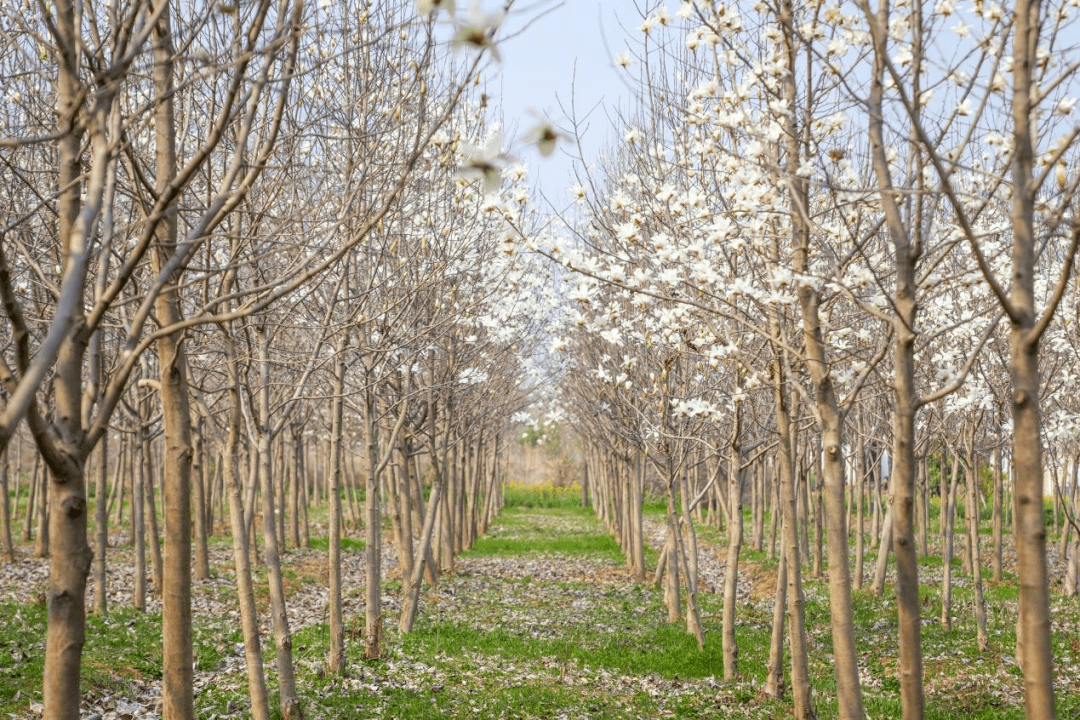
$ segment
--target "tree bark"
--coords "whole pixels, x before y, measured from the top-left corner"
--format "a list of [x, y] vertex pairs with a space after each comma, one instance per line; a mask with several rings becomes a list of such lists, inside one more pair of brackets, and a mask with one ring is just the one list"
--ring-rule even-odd
[[256, 327], [260, 380], [258, 399], [259, 408], [258, 451], [259, 476], [262, 499], [264, 547], [264, 559], [267, 569], [271, 611], [275, 638], [281, 715], [284, 720], [294, 720], [302, 717], [301, 707], [296, 690], [292, 651], [292, 638], [288, 619], [277, 536], [277, 524], [275, 518], [275, 490], [272, 463], [270, 421], [270, 376], [269, 343], [266, 328], [260, 325]]
[[778, 565], [777, 573], [769, 657], [768, 661], [766, 679], [763, 691], [766, 697], [776, 699], [783, 697], [785, 687], [784, 656], [784, 630], [786, 611], [787, 585], [787, 562], [783, 555], [786, 551], [782, 549], [780, 561]]
[[975, 426], [970, 429], [967, 448], [967, 485], [966, 514], [971, 560], [972, 585], [974, 592], [973, 601], [977, 632], [977, 644], [980, 651], [985, 653], [988, 649], [988, 640], [986, 622], [986, 611], [982, 583], [982, 573], [979, 540], [979, 521], [980, 517], [978, 499], [978, 460], [974, 448]]
[[[0, 465], [0, 520], [2, 524], [0, 528], [0, 541], [2, 541], [2, 558], [4, 563], [14, 563], [14, 552], [11, 529], [11, 505], [9, 493], [8, 480], [10, 467], [9, 452], [6, 448], [2, 454], [2, 465]], [[102, 498], [100, 494], [96, 499], [97, 505], [102, 506]]]
[[737, 598], [738, 565], [743, 536], [741, 451], [740, 435], [741, 429], [741, 404], [735, 406], [732, 421], [733, 426], [729, 448], [728, 471], [729, 502], [730, 516], [728, 526], [729, 539], [723, 602], [722, 646], [724, 665], [724, 681], [732, 681], [738, 676], [738, 650], [735, 629], [735, 614]]
[[[147, 591], [146, 584], [146, 549], [144, 507], [145, 494], [143, 490], [146, 483], [144, 478], [146, 465], [143, 461], [142, 431], [140, 429], [132, 441], [131, 456], [132, 499], [131, 528], [135, 554], [135, 573], [133, 599], [133, 606], [136, 610], [145, 611]], [[141, 427], [141, 421], [136, 423]]]
[[[107, 569], [106, 560], [108, 544], [107, 484], [108, 454], [108, 431], [102, 435], [99, 445], [99, 460], [97, 468], [97, 479], [95, 491], [95, 539], [96, 551], [94, 559], [94, 613], [104, 615], [108, 612], [107, 592]], [[5, 506], [4, 518], [5, 532], [7, 532], [7, 515]], [[3, 488], [5, 504], [7, 499], [6, 486]], [[6, 477], [6, 453], [4, 474]], [[10, 545], [10, 536], [7, 541]]]
[[[226, 446], [221, 455], [222, 471], [228, 503], [235, 574], [245, 651], [245, 664], [253, 720], [270, 720], [270, 703], [266, 685], [253, 580], [251, 570], [243, 496], [237, 471], [241, 418], [240, 379], [231, 327], [227, 325], [222, 327], [229, 380], [229, 419]], [[226, 279], [226, 286], [231, 285], [232, 273]]]
[[381, 575], [381, 522], [377, 427], [375, 414], [378, 408], [374, 393], [372, 373], [368, 371], [365, 393], [365, 434], [367, 442], [367, 455], [368, 469], [366, 487], [366, 586], [365, 641], [364, 655], [367, 660], [381, 658], [383, 629], [382, 622]]
[[330, 673], [341, 674], [345, 669], [345, 635], [342, 611], [341, 556], [342, 494], [342, 447], [344, 392], [344, 339], [335, 349], [333, 393], [331, 415], [331, 441], [330, 460], [331, 464], [328, 530], [329, 612], [328, 620], [330, 635], [328, 666]]
[[209, 555], [208, 550], [206, 473], [204, 463], [205, 452], [204, 447], [203, 422], [200, 418], [194, 426], [194, 442], [192, 466], [192, 480], [194, 509], [193, 520], [194, 518], [195, 560], [193, 572], [195, 580], [207, 580], [210, 575]]
[[[942, 507], [944, 528], [942, 558], [943, 569], [942, 592], [942, 609], [940, 622], [943, 630], [950, 631], [952, 626], [952, 562], [954, 550], [954, 531], [956, 496], [958, 481], [959, 463], [954, 461], [951, 466], [952, 479], [947, 488], [942, 499]], [[947, 454], [943, 448], [943, 457]]]
[[[160, 390], [166, 451], [164, 462], [165, 545], [163, 575], [158, 584], [163, 600], [163, 650], [162, 707], [164, 720], [187, 720], [193, 717], [193, 657], [191, 591], [191, 481], [192, 443], [186, 363], [182, 346], [183, 332], [160, 337], [157, 343], [160, 378]], [[156, 169], [155, 188], [159, 196], [165, 195], [176, 174], [176, 141], [173, 82], [173, 47], [169, 11], [167, 7], [160, 15], [153, 32], [154, 83], [155, 93]], [[177, 216], [171, 209], [156, 228], [152, 259], [155, 273], [161, 277], [176, 251], [178, 236]], [[156, 298], [155, 307], [159, 324], [166, 326], [181, 321], [180, 302], [177, 285], [182, 272], [174, 270], [167, 285]]]

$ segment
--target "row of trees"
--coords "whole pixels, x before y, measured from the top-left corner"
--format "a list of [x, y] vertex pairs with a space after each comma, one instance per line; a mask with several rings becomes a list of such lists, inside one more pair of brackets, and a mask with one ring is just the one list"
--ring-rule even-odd
[[[674, 19], [663, 6], [645, 8], [638, 50], [624, 55], [641, 102], [623, 119], [623, 137], [598, 174], [583, 174], [575, 190], [581, 217], [568, 223], [572, 237], [536, 241], [539, 251], [563, 266], [567, 291], [554, 346], [569, 369], [558, 400], [588, 444], [589, 477], [597, 478], [601, 512], [613, 524], [639, 577], [642, 477], [648, 471], [662, 478], [669, 507], [666, 565], [673, 618], [678, 616], [680, 576], [686, 584], [688, 629], [700, 638], [692, 516], [704, 506], [729, 525], [728, 591], [725, 613], [725, 675], [735, 674], [734, 584], [742, 536], [742, 503], [751, 474], [755, 544], [760, 542], [763, 498], [780, 514], [785, 592], [778, 592], [778, 613], [786, 606], [796, 717], [816, 716], [808, 676], [801, 579], [811, 526], [826, 546], [840, 718], [864, 718], [851, 607], [851, 586], [862, 582], [863, 531], [856, 530], [856, 579], [850, 577], [847, 491], [859, 498], [871, 465], [888, 465], [888, 511], [877, 519], [883, 549], [895, 554], [900, 682], [905, 719], [924, 715], [916, 529], [925, 552], [929, 511], [926, 457], [945, 442], [965, 468], [970, 566], [980, 589], [977, 482], [980, 459], [995, 458], [995, 558], [1000, 555], [1003, 476], [1007, 467], [1020, 588], [1017, 654], [1023, 668], [1028, 718], [1054, 718], [1043, 467], [1063, 473], [1056, 482], [1075, 498], [1074, 442], [1078, 409], [1071, 396], [1079, 296], [1071, 283], [1079, 235], [1076, 163], [1076, 12], [1069, 3], [976, 4], [775, 2], [747, 6], [685, 1]], [[942, 474], [945, 568], [949, 568], [958, 476]], [[768, 692], [782, 688], [782, 645], [776, 644]]]
[[[7, 4], [1, 11], [0, 73], [5, 91], [0, 236], [0, 290], [5, 312], [0, 447], [7, 459], [24, 420], [41, 463], [31, 466], [20, 439], [15, 469], [34, 468], [40, 547], [50, 558], [44, 697], [46, 718], [78, 718], [87, 577], [94, 563], [95, 612], [107, 612], [109, 508], [121, 516], [129, 498], [138, 583], [134, 604], [144, 607], [147, 548], [163, 610], [163, 713], [166, 718], [193, 717], [191, 581], [208, 575], [206, 538], [227, 507], [254, 717], [270, 717], [252, 582], [252, 560], [267, 565], [281, 716], [300, 717], [280, 557], [287, 546], [308, 542], [307, 509], [321, 500], [329, 504], [331, 671], [344, 671], [340, 539], [346, 513], [365, 528], [367, 553], [365, 655], [382, 654], [381, 516], [389, 515], [404, 580], [403, 630], [412, 627], [424, 575], [431, 583], [476, 536], [498, 507], [499, 447], [505, 418], [520, 408], [546, 271], [535, 259], [505, 252], [507, 234], [531, 225], [519, 169], [507, 170], [503, 195], [485, 196], [483, 187], [504, 182], [490, 155], [501, 156], [498, 126], [488, 120], [480, 70], [503, 14], [486, 16], [414, 2], [305, 4], [288, 0], [184, 6], [159, 0], [98, 6], [63, 1], [34, 7]], [[93, 547], [87, 535], [91, 497], [97, 529]], [[10, 532], [9, 494], [3, 491], [5, 534]], [[165, 526], [156, 528], [158, 501]]]

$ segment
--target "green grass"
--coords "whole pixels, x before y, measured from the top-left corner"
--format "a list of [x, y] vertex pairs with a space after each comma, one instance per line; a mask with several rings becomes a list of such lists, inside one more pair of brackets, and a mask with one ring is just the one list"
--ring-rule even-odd
[[509, 484], [505, 486], [503, 494], [505, 508], [581, 508], [582, 495], [580, 487], [576, 483], [568, 487], [557, 487], [550, 485], [525, 486], [518, 484]]
[[[82, 660], [81, 686], [83, 694], [114, 694], [124, 692], [130, 679], [152, 679], [161, 677], [161, 618], [159, 614], [140, 613], [128, 607], [120, 607], [105, 616], [89, 615], [87, 619], [86, 638]], [[0, 625], [0, 715], [22, 717], [29, 701], [40, 702], [45, 650], [44, 643], [47, 615], [44, 604], [3, 603], [0, 607], [0, 616], [5, 619]], [[213, 634], [220, 635], [220, 630], [216, 627]]]
[[[366, 546], [365, 540], [345, 537], [341, 537], [339, 545], [342, 550], [351, 551], [363, 551]], [[328, 551], [329, 547], [329, 538], [325, 537], [310, 537], [309, 549]]]
[[[591, 527], [595, 521], [590, 510], [586, 508], [529, 508], [518, 507], [505, 510], [497, 524], [502, 531], [479, 538], [465, 556], [491, 557], [496, 556], [525, 556], [543, 554], [577, 555], [604, 558], [618, 564], [624, 559], [619, 546], [610, 535], [591, 532], [580, 532], [582, 526]], [[568, 522], [553, 528], [548, 521], [553, 518], [564, 519]]]
[[[621, 550], [590, 509], [580, 507], [580, 491], [522, 490], [458, 564], [458, 572], [425, 589], [414, 633], [400, 636], [391, 604], [385, 626], [385, 659], [363, 660], [363, 610], [346, 615], [348, 676], [335, 678], [324, 671], [329, 637], [323, 612], [311, 606], [292, 636], [298, 683], [307, 717], [490, 718], [791, 717], [791, 700], [765, 701], [758, 696], [768, 655], [775, 560], [744, 545], [740, 564], [755, 593], [737, 608], [740, 679], [722, 682], [721, 597], [705, 592], [700, 595], [707, 647], [701, 651], [682, 623], [667, 624], [661, 589], [629, 580]], [[1016, 575], [1006, 572], [1002, 583], [985, 582], [990, 648], [986, 653], [976, 648], [970, 579], [960, 571], [960, 542], [954, 559], [953, 628], [947, 631], [939, 625], [941, 562], [937, 555], [920, 558], [920, 596], [927, 718], [938, 720], [1023, 719], [1022, 677], [1011, 661], [1015, 641]], [[129, 696], [131, 687], [160, 679], [161, 617], [116, 606], [106, 618], [89, 616], [83, 664], [83, 690], [86, 697]], [[863, 590], [853, 592], [855, 632], [864, 681], [864, 704], [871, 718], [900, 717], [894, 589], [889, 583], [882, 598]], [[0, 608], [0, 717], [27, 717], [29, 702], [40, 702], [46, 616], [43, 604], [9, 602]], [[196, 615], [194, 638], [196, 671], [218, 673], [196, 694], [197, 717], [244, 716], [250, 707], [236, 645], [242, 640], [236, 618]], [[828, 588], [806, 572], [803, 577], [811, 680], [819, 719], [837, 717]], [[1059, 671], [1058, 717], [1080, 717], [1080, 602], [1052, 595], [1054, 658]], [[316, 562], [292, 563], [286, 554], [283, 574], [288, 587], [297, 592], [320, 580]], [[704, 524], [697, 528], [703, 551], [725, 556], [724, 535]], [[263, 648], [271, 694], [277, 691], [272, 637], [263, 636]], [[235, 589], [223, 580], [202, 591], [235, 604]], [[647, 517], [661, 524], [667, 507], [654, 499], [647, 506]], [[258, 601], [265, 607], [265, 570], [256, 568]], [[362, 540], [342, 538], [344, 553], [363, 552]], [[396, 600], [401, 584], [395, 578], [383, 586], [387, 599]], [[867, 588], [876, 551], [867, 549]], [[363, 586], [346, 587], [350, 598], [363, 598]], [[311, 547], [325, 551], [327, 538], [312, 537]], [[213, 569], [221, 578], [232, 574], [226, 564]]]

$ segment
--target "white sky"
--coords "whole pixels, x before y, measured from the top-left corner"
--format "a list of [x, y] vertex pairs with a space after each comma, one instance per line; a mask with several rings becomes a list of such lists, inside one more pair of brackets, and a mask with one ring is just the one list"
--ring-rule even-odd
[[[630, 94], [624, 81], [626, 71], [614, 66], [614, 56], [627, 48], [627, 31], [634, 33], [641, 20], [631, 0], [561, 0], [541, 0], [537, 2], [519, 0], [503, 34], [517, 30], [530, 18], [547, 9], [546, 13], [524, 28], [519, 35], [500, 44], [502, 64], [489, 67], [488, 93], [495, 99], [501, 97], [501, 109], [505, 126], [520, 138], [537, 121], [528, 111], [533, 110], [548, 118], [561, 128], [569, 128], [568, 115], [573, 109], [580, 119], [588, 113], [588, 130], [581, 139], [585, 162], [593, 163], [612, 135], [610, 116], [613, 110], [627, 105]], [[514, 148], [514, 154], [531, 168], [530, 182], [558, 205], [568, 198], [573, 162], [560, 148], [551, 158], [543, 159], [535, 149]], [[577, 148], [565, 148], [575, 153]]]

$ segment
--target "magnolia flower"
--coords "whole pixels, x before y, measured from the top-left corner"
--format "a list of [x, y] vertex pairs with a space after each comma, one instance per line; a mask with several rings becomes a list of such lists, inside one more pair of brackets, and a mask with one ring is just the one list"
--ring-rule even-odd
[[615, 57], [615, 64], [620, 67], [625, 68], [629, 66], [632, 62], [631, 53], [627, 50], [620, 53]]
[[679, 284], [681, 279], [680, 274], [678, 269], [673, 267], [668, 267], [661, 271], [659, 277], [661, 281], [670, 286], [675, 286]]
[[460, 373], [458, 380], [459, 384], [470, 385], [482, 383], [487, 381], [488, 377], [487, 373], [477, 368], [467, 368]]
[[536, 145], [542, 157], [549, 157], [554, 153], [558, 141], [570, 139], [566, 135], [560, 132], [551, 122], [537, 116], [539, 122], [529, 130], [523, 138], [526, 143]]
[[1072, 111], [1077, 102], [1077, 98], [1073, 97], [1068, 97], [1060, 99], [1055, 109], [1055, 113], [1061, 115], [1069, 115]]
[[464, 143], [462, 150], [465, 160], [459, 169], [459, 176], [469, 180], [480, 178], [483, 182], [484, 193], [491, 193], [498, 190], [501, 179], [501, 173], [502, 165], [509, 159], [502, 147], [502, 133], [495, 133], [484, 146], [480, 147]]
[[449, 13], [453, 13], [455, 9], [455, 4], [454, 0], [416, 0], [416, 11], [419, 16], [427, 16], [440, 9], [444, 9]]
[[493, 34], [504, 18], [504, 14], [500, 12], [483, 14], [480, 12], [479, 3], [475, 2], [470, 5], [469, 14], [462, 20], [455, 20], [456, 27], [451, 40], [451, 46], [456, 50], [466, 46], [482, 51], [487, 50], [497, 62], [501, 62], [501, 57], [493, 40]]
[[613, 327], [600, 333], [601, 338], [607, 342], [618, 346], [622, 346], [622, 339], [621, 332], [617, 327]]

